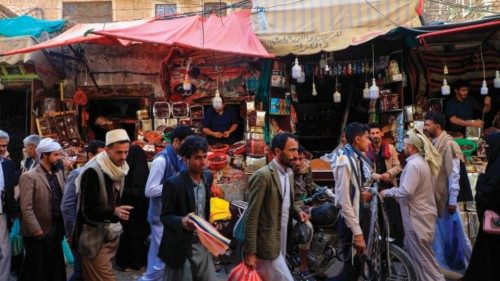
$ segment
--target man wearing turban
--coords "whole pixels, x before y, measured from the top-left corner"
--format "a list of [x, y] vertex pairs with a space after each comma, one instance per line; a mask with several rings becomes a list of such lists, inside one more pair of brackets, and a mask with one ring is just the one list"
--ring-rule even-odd
[[39, 161], [39, 165], [22, 175], [19, 182], [20, 194], [21, 220], [21, 234], [23, 238], [25, 249], [25, 258], [20, 280], [48, 280], [59, 281], [66, 280], [65, 263], [61, 245], [64, 235], [64, 229], [62, 215], [60, 210], [64, 184], [63, 172], [56, 167], [60, 157], [61, 145], [49, 137], [41, 140], [36, 150]]
[[424, 134], [415, 129], [408, 132], [408, 137], [404, 139], [404, 151], [407, 163], [402, 173], [399, 187], [393, 187], [380, 192], [382, 197], [389, 197], [396, 198], [400, 204], [401, 212], [405, 235], [404, 240], [404, 245], [405, 249], [417, 265], [416, 267], [422, 280], [445, 281], [444, 277], [440, 271], [438, 264], [433, 251], [432, 244], [434, 237], [437, 215], [437, 209], [434, 197], [434, 184], [441, 165], [441, 157]]

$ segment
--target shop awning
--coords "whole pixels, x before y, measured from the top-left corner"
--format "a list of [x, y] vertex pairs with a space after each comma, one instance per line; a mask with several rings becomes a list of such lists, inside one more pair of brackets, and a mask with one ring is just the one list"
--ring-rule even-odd
[[421, 11], [422, 0], [377, 1], [367, 0], [342, 1], [338, 0], [310, 0], [294, 1], [268, 0], [253, 0], [253, 4], [252, 25], [254, 31], [268, 51], [278, 55], [283, 56], [291, 53], [301, 55], [313, 54], [322, 51], [334, 51], [344, 49], [350, 46], [364, 43], [378, 36], [383, 35], [396, 27], [412, 27], [421, 26], [418, 16]]
[[61, 30], [63, 28], [65, 21], [63, 20], [51, 20], [53, 21], [38, 19], [25, 15], [13, 18], [1, 19], [0, 22], [0, 35], [8, 37], [21, 36], [27, 35], [37, 37], [43, 32], [53, 32]]
[[6, 56], [16, 54], [33, 52], [38, 50], [81, 43], [85, 43], [90, 42], [102, 44], [109, 44], [116, 43], [116, 40], [107, 38], [103, 36], [89, 33], [93, 31], [119, 29], [139, 25], [151, 20], [152, 19], [144, 19], [146, 20], [127, 21], [123, 22], [103, 23], [82, 24], [78, 24], [56, 37], [35, 45], [23, 48], [15, 49], [8, 51], [1, 50], [0, 56]]
[[198, 15], [189, 17], [166, 20], [159, 19], [138, 25], [120, 29], [94, 31], [93, 33], [105, 36], [109, 38], [114, 38], [139, 42], [163, 44], [190, 50], [210, 51], [224, 53], [254, 57], [260, 57], [264, 58], [273, 57], [266, 50], [252, 30], [250, 20], [250, 10], [235, 11], [226, 17], [220, 17], [213, 15], [206, 19]]
[[500, 16], [492, 17], [473, 22], [468, 22], [450, 25], [446, 24], [441, 26], [441, 29], [431, 31], [427, 33], [417, 36], [417, 38], [422, 45], [433, 44], [443, 44], [462, 43], [481, 42], [490, 40], [493, 41], [500, 39]]

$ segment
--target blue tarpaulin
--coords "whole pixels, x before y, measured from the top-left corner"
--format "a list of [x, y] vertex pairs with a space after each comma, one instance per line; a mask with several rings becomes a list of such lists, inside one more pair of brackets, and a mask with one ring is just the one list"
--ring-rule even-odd
[[54, 20], [50, 21], [46, 20], [38, 19], [25, 15], [14, 18], [0, 19], [0, 35], [8, 37], [27, 35], [37, 37], [44, 31], [49, 32], [53, 32], [61, 30], [63, 28], [65, 21], [63, 20]]

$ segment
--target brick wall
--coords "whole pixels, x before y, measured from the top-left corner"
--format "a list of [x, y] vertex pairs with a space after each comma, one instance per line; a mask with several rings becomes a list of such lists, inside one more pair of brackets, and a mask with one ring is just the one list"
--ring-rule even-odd
[[[45, 19], [61, 19], [63, 16], [63, 3], [66, 2], [76, 3], [81, 2], [91, 2], [73, 6], [77, 8], [72, 9], [79, 17], [67, 18], [71, 21], [88, 22], [96, 22], [95, 14], [101, 14], [102, 6], [92, 8], [92, 2], [107, 2], [111, 4], [112, 15], [109, 17], [114, 21], [121, 21], [139, 19], [155, 16], [155, 5], [159, 4], [176, 3], [176, 7], [177, 13], [193, 12], [202, 11], [203, 9], [201, 0], [170, 0], [168, 1], [156, 0], [68, 0], [0, 0], [0, 4], [2, 4], [17, 14], [22, 14], [35, 9], [39, 10], [36, 16], [40, 17], [40, 14]], [[225, 2], [229, 4], [241, 1], [239, 0], [226, 0]], [[219, 2], [217, 0], [211, 2]]]

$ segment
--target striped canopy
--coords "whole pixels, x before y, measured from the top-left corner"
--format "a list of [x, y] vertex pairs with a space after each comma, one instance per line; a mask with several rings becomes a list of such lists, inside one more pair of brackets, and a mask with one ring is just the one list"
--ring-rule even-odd
[[313, 54], [322, 51], [334, 51], [344, 49], [352, 45], [357, 45], [368, 41], [378, 36], [382, 35], [399, 26], [410, 27], [420, 26], [418, 15], [421, 8], [421, 0], [353, 0], [349, 1], [333, 0], [304, 0], [298, 1], [292, 0], [288, 1], [278, 0], [253, 0], [252, 28], [268, 51], [282, 57], [290, 53], [300, 55]]

